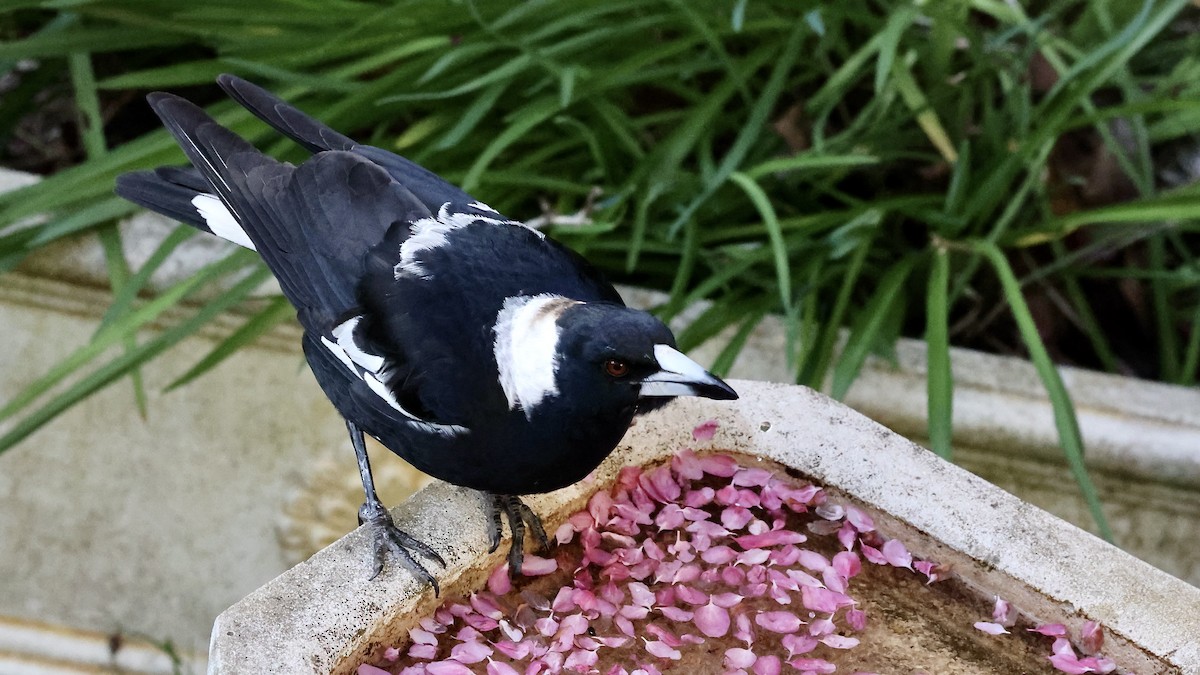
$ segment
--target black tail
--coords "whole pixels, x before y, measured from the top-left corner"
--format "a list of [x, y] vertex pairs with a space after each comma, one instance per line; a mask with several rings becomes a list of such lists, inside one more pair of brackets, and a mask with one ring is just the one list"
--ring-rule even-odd
[[123, 174], [117, 178], [115, 189], [117, 195], [150, 210], [188, 224], [203, 231], [213, 233], [211, 228], [193, 202], [199, 195], [210, 190], [198, 173], [192, 172], [194, 178], [202, 182], [200, 187], [172, 180], [170, 172], [183, 173], [181, 169], [160, 168], [160, 169]]
[[221, 74], [216, 81], [230, 96], [264, 122], [313, 153], [329, 150], [346, 150], [362, 156], [382, 167], [399, 183], [407, 188], [432, 212], [436, 213], [442, 205], [449, 202], [460, 212], [476, 200], [456, 186], [452, 185], [434, 173], [405, 158], [373, 146], [363, 145], [317, 121], [263, 88], [230, 74]]
[[156, 92], [147, 99], [199, 173], [176, 169], [152, 174], [136, 174], [124, 184], [142, 196], [151, 188], [167, 187], [170, 198], [145, 198], [179, 212], [186, 191], [201, 187], [200, 178], [225, 208], [280, 282], [282, 290], [299, 312], [301, 322], [310, 330], [322, 334], [343, 314], [356, 306], [356, 285], [361, 277], [365, 253], [381, 241], [392, 223], [423, 218], [430, 214], [411, 194], [365, 158], [346, 152], [324, 151], [298, 168], [265, 156], [253, 146], [209, 117], [204, 111], [184, 99]]

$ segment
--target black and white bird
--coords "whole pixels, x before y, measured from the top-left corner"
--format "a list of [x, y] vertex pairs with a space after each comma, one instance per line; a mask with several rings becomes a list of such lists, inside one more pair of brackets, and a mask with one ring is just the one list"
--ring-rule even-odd
[[499, 543], [503, 516], [513, 533], [510, 567], [520, 569], [526, 524], [545, 546], [542, 524], [519, 496], [555, 490], [583, 479], [614, 449], [636, 415], [680, 395], [735, 400], [735, 390], [677, 350], [672, 332], [650, 313], [626, 307], [613, 287], [583, 258], [538, 231], [506, 217], [413, 162], [380, 148], [362, 145], [320, 123], [260, 87], [226, 74], [219, 86], [253, 114], [312, 153], [299, 167], [270, 158], [181, 97], [152, 93], [147, 100], [189, 158], [193, 168], [163, 168], [120, 176], [115, 191], [126, 199], [257, 252], [275, 276], [304, 328], [303, 351], [316, 379], [346, 423], [357, 457], [366, 498], [358, 516], [374, 533], [374, 576], [382, 570], [389, 550], [436, 589], [436, 581], [414, 555], [445, 564], [435, 551], [397, 528], [375, 492], [363, 436], [365, 432], [426, 474], [485, 493], [493, 551]]

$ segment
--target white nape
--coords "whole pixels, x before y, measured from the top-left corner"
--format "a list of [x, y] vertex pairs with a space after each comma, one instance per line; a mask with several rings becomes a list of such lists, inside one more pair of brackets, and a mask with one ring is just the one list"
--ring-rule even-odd
[[[490, 217], [472, 213], [450, 211], [450, 202], [443, 204], [436, 215], [431, 216], [413, 221], [410, 226], [411, 236], [402, 243], [400, 250], [400, 261], [393, 267], [396, 280], [406, 275], [424, 279], [432, 277], [425, 269], [418, 257], [421, 252], [438, 248], [447, 244], [449, 233], [477, 222], [493, 225], [524, 227], [544, 239], [545, 235], [517, 221]], [[493, 209], [479, 202], [474, 202], [469, 206], [477, 210], [485, 210], [495, 213]]]
[[557, 347], [560, 331], [557, 321], [564, 311], [579, 302], [551, 294], [509, 297], [498, 314], [493, 329], [495, 335], [494, 352], [498, 368], [498, 378], [511, 409], [522, 408], [528, 418], [543, 399], [559, 394], [556, 382]]

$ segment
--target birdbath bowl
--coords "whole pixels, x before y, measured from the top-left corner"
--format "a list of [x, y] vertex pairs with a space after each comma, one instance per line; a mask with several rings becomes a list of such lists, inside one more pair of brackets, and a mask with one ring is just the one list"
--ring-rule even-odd
[[[855, 548], [868, 557], [862, 543], [900, 542], [890, 548], [891, 564], [862, 562], [864, 573], [852, 584], [875, 584], [862, 597], [869, 625], [858, 636], [864, 645], [879, 635], [876, 661], [911, 673], [910, 662], [936, 674], [1010, 672], [1015, 663], [1027, 672], [1090, 672], [1072, 669], [1086, 621], [1103, 626], [1103, 655], [1122, 673], [1200, 673], [1200, 590], [1164, 573], [1077, 528], [979, 479], [834, 401], [806, 388], [743, 381], [732, 383], [742, 397], [734, 403], [685, 398], [639, 419], [613, 454], [589, 479], [557, 492], [528, 499], [552, 534], [595, 495], [616, 485], [622, 467], [661, 467], [683, 449], [732, 455], [743, 466], [763, 468], [798, 485], [819, 485], [826, 506], [823, 518], [836, 524], [838, 508], [868, 515], [871, 532]], [[438, 575], [443, 597], [395, 566], [371, 581], [369, 543], [361, 531], [354, 531], [241, 600], [217, 617], [210, 647], [209, 673], [354, 673], [363, 662], [390, 668], [387, 648], [408, 646], [411, 632], [447, 601], [484, 588], [507, 547], [489, 554], [481, 500], [474, 492], [434, 483], [394, 510], [397, 524], [441, 553], [448, 564]], [[650, 635], [639, 635], [628, 646], [661, 671], [697, 666], [645, 654]], [[707, 673], [729, 648], [743, 646], [731, 635], [709, 651]], [[817, 617], [798, 602], [779, 607], [803, 619], [802, 635]], [[1007, 622], [992, 616], [997, 596], [1012, 606]], [[1052, 634], [1061, 624], [1074, 646], [1028, 629], [1040, 627]], [[1012, 654], [1034, 652], [1042, 643], [1044, 654], [1028, 665]], [[760, 634], [780, 630], [765, 619], [752, 629]], [[887, 635], [900, 636], [896, 651], [888, 657]], [[1056, 670], [1050, 661], [1052, 641], [1064, 670]], [[693, 436], [693, 430], [706, 422], [716, 433]], [[803, 672], [804, 668], [785, 664], [782, 672]], [[1002, 622], [1011, 634], [992, 634]], [[828, 648], [799, 658], [830, 654]], [[905, 555], [926, 566], [906, 564]], [[472, 666], [484, 673], [486, 660]]]

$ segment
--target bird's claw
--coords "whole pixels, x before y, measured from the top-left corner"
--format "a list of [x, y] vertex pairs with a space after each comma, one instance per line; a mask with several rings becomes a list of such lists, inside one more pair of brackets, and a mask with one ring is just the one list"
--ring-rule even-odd
[[419, 579], [430, 584], [434, 590], [436, 595], [440, 595], [440, 587], [435, 577], [420, 563], [414, 558], [413, 552], [437, 563], [444, 568], [447, 564], [439, 554], [426, 544], [408, 534], [396, 526], [389, 512], [379, 503], [365, 502], [359, 510], [359, 523], [368, 526], [372, 535], [374, 566], [370, 579], [374, 579], [382, 572], [389, 555], [394, 555]]
[[501, 541], [503, 520], [507, 520], [513, 536], [508, 556], [509, 567], [512, 574], [519, 575], [521, 571], [524, 553], [523, 548], [527, 524], [537, 544], [539, 553], [544, 553], [549, 550], [549, 541], [539, 516], [516, 496], [509, 495], [487, 494], [487, 505], [489, 512], [489, 554], [497, 549]]

